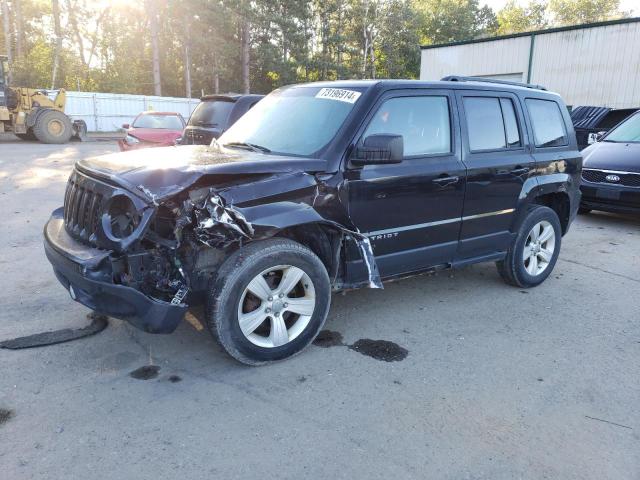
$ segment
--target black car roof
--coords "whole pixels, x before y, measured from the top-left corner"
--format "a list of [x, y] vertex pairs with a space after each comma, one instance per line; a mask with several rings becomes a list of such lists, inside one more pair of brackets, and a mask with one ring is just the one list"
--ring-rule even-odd
[[200, 98], [201, 101], [212, 101], [216, 100], [223, 101], [237, 102], [240, 99], [260, 99], [264, 97], [264, 95], [254, 94], [213, 94], [211, 95], [205, 95]]
[[536, 85], [518, 84], [515, 82], [501, 82], [483, 78], [473, 79], [469, 77], [454, 77], [459, 80], [432, 81], [412, 80], [387, 79], [375, 80], [343, 80], [323, 82], [316, 82], [291, 85], [291, 88], [309, 87], [340, 88], [371, 88], [376, 87], [383, 90], [391, 89], [412, 88], [451, 89], [493, 91], [507, 91], [526, 96], [535, 96], [558, 97], [558, 94], [543, 89]]

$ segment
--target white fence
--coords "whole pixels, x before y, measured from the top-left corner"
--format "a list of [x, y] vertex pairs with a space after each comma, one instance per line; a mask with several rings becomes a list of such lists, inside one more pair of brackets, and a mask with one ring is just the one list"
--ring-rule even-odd
[[194, 108], [199, 103], [199, 99], [192, 99], [172, 97], [164, 97], [135, 95], [68, 91], [65, 112], [74, 120], [84, 120], [87, 125], [88, 131], [101, 132], [111, 132], [119, 130], [123, 123], [131, 123], [138, 113], [148, 110], [178, 112], [187, 120]]

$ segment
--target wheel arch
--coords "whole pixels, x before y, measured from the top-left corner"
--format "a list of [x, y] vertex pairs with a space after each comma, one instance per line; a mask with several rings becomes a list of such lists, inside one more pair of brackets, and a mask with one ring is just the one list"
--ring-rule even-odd
[[[252, 207], [233, 207], [244, 216], [254, 229], [254, 235], [250, 238], [238, 243], [233, 243], [227, 251], [227, 255], [243, 247], [243, 245], [273, 238], [287, 238], [297, 242], [311, 250], [322, 261], [333, 285], [343, 272], [341, 257], [342, 246], [344, 235], [350, 230], [334, 221], [323, 218], [314, 208], [308, 205], [291, 202], [277, 202], [270, 204], [265, 204]], [[210, 264], [209, 269], [221, 260], [216, 259], [214, 264]]]
[[525, 184], [521, 193], [518, 205], [517, 213], [514, 223], [514, 232], [525, 217], [529, 207], [533, 205], [541, 205], [551, 208], [558, 216], [562, 230], [563, 236], [567, 231], [571, 221], [571, 217], [574, 210], [568, 188], [573, 181], [570, 175], [565, 173], [558, 173], [535, 178], [536, 182]]

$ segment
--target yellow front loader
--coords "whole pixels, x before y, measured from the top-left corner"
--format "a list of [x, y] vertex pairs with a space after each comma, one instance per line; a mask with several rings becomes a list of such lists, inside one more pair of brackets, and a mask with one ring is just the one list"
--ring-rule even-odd
[[46, 91], [21, 87], [8, 87], [6, 57], [0, 57], [0, 132], [12, 132], [21, 139], [28, 140], [38, 140], [44, 143], [60, 144], [67, 143], [73, 136], [82, 140], [86, 134], [86, 125], [84, 121], [73, 121], [64, 113], [66, 101], [66, 94], [64, 89], [59, 90], [53, 100], [49, 97]]

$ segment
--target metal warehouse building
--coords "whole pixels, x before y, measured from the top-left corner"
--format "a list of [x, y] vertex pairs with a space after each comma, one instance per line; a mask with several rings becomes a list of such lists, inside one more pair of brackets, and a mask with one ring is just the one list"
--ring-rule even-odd
[[425, 80], [438, 80], [447, 75], [465, 75], [540, 84], [561, 94], [569, 106], [589, 105], [622, 108], [640, 107], [640, 17], [578, 26], [558, 28], [447, 44], [422, 46], [420, 79]]

